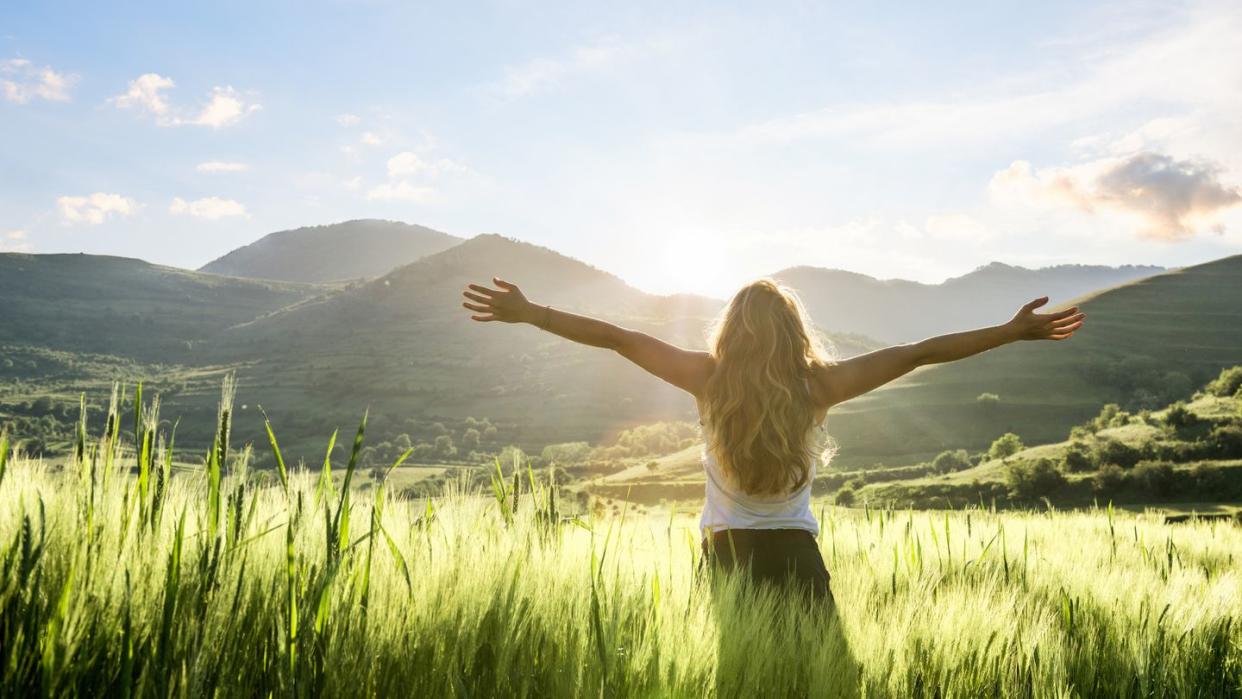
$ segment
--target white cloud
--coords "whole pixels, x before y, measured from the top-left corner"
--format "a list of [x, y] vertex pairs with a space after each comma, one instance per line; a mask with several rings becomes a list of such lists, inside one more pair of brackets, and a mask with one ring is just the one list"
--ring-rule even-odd
[[1073, 208], [1091, 214], [1101, 210], [1125, 215], [1140, 222], [1139, 234], [1144, 237], [1163, 240], [1186, 239], [1203, 230], [1224, 231], [1219, 215], [1242, 203], [1242, 190], [1221, 181], [1219, 165], [1200, 160], [1178, 160], [1166, 154], [1144, 151], [1121, 157], [1110, 157], [1075, 165], [1034, 170], [1028, 161], [1017, 161], [993, 176], [988, 189], [1000, 203], [1020, 203], [1040, 208]]
[[248, 164], [240, 162], [218, 161], [209, 161], [200, 163], [196, 167], [196, 171], [204, 173], [230, 173], [247, 171], [249, 168]]
[[261, 109], [260, 105], [246, 102], [238, 92], [230, 86], [214, 88], [211, 96], [208, 102], [198, 114], [185, 123], [213, 128], [219, 128], [237, 123], [245, 116]]
[[16, 229], [0, 234], [0, 252], [16, 252], [21, 253], [32, 251], [32, 245], [29, 243], [27, 234], [24, 230]]
[[114, 216], [125, 217], [137, 212], [139, 205], [135, 200], [113, 193], [96, 192], [85, 196], [61, 196], [56, 200], [63, 222], [70, 225], [77, 224], [97, 225]]
[[405, 180], [387, 182], [374, 187], [367, 192], [366, 199], [372, 201], [408, 201], [423, 204], [435, 201], [440, 193], [433, 187], [415, 185]]
[[387, 170], [389, 177], [401, 177], [409, 175], [417, 174], [424, 169], [424, 165], [421, 159], [414, 152], [406, 151], [397, 154], [387, 161]]
[[165, 98], [164, 91], [175, 87], [175, 82], [170, 78], [154, 73], [146, 73], [131, 81], [126, 92], [109, 99], [110, 103], [121, 109], [133, 109], [145, 112], [153, 116], [157, 125], [165, 127], [187, 125], [194, 125], [212, 128], [220, 128], [234, 124], [246, 116], [261, 109], [261, 105], [247, 101], [246, 97], [230, 86], [218, 86], [213, 89], [206, 104], [199, 110], [192, 112], [174, 109]]
[[0, 62], [0, 83], [0, 89], [6, 100], [18, 104], [25, 104], [34, 99], [41, 99], [49, 101], [66, 101], [70, 99], [69, 91], [77, 83], [77, 76], [58, 72], [47, 66], [37, 67], [27, 59], [16, 58]]
[[164, 77], [154, 73], [148, 73], [140, 76], [130, 82], [126, 93], [114, 97], [108, 100], [118, 108], [145, 111], [161, 119], [169, 113], [169, 106], [162, 95], [162, 91], [175, 87], [175, 82], [170, 78]]
[[440, 158], [433, 161], [425, 159], [413, 151], [403, 151], [390, 158], [387, 162], [387, 172], [390, 178], [397, 178], [415, 176], [421, 176], [434, 179], [446, 174], [466, 174], [471, 171], [468, 167], [447, 158]]
[[187, 201], [179, 197], [174, 198], [169, 208], [169, 212], [175, 215], [186, 215], [209, 220], [214, 220], [227, 217], [250, 217], [243, 205], [236, 201], [212, 196], [192, 201]]
[[361, 120], [359, 116], [351, 113], [344, 113], [336, 116], [334, 119], [341, 127], [351, 127], [359, 124]]
[[370, 146], [375, 146], [383, 144], [383, 139], [375, 133], [367, 131], [363, 133], [360, 140], [362, 144]]

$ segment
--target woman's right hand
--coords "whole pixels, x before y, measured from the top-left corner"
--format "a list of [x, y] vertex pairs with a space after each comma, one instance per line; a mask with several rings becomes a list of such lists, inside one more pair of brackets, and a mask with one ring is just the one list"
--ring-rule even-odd
[[462, 295], [470, 300], [463, 303], [463, 307], [476, 313], [469, 318], [476, 321], [483, 322], [497, 321], [510, 323], [531, 322], [537, 307], [528, 300], [517, 286], [498, 278], [492, 278], [497, 288], [470, 283]]

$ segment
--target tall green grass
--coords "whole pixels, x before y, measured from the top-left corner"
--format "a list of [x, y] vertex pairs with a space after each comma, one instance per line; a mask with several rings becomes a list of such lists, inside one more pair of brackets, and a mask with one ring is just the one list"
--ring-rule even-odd
[[367, 423], [358, 427], [342, 479], [334, 480], [329, 459], [316, 474], [285, 464], [273, 426], [265, 425], [278, 476], [265, 486], [247, 470], [249, 451], [232, 449], [230, 391], [225, 392], [213, 446], [204, 454], [201, 472], [172, 473], [172, 433], [153, 402], [134, 401], [131, 428], [125, 430], [116, 398], [96, 437], [83, 423], [70, 465], [61, 472], [0, 447], [0, 695], [541, 696], [1042, 696], [1242, 696], [1242, 573], [1242, 530], [1219, 522], [1174, 526], [1114, 512], [1017, 514], [977, 510], [943, 513], [824, 509], [820, 544], [832, 575], [838, 615], [740, 587], [735, 579], [713, 589], [701, 575], [695, 520], [676, 513], [580, 519], [558, 513], [555, 488], [499, 463], [490, 494], [455, 486], [433, 501], [395, 499], [381, 483], [369, 493], [350, 486]]

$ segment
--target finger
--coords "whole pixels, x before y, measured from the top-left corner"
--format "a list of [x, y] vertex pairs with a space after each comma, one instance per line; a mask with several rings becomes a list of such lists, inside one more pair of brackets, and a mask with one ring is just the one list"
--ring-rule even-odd
[[1083, 322], [1081, 320], [1063, 327], [1059, 327], [1055, 329], [1054, 334], [1065, 334], [1073, 332], [1082, 326]]
[[467, 287], [471, 290], [487, 296], [492, 296], [497, 295], [498, 291], [487, 287], [471, 283]]
[[1050, 325], [1054, 328], [1062, 328], [1077, 323], [1081, 323], [1085, 318], [1087, 314], [1081, 313], [1055, 321]]
[[1032, 311], [1048, 303], [1049, 298], [1045, 296], [1033, 300], [1023, 306], [1022, 310], [1027, 311]]
[[490, 306], [480, 305], [469, 303], [463, 303], [462, 306], [469, 310], [481, 313], [492, 313], [494, 309]]
[[501, 279], [497, 277], [493, 277], [493, 283], [502, 288], [509, 291], [513, 291], [517, 288], [516, 285]]
[[1057, 321], [1073, 315], [1079, 311], [1078, 307], [1073, 307], [1068, 309], [1045, 316], [1047, 319]]
[[470, 318], [475, 321], [482, 322], [490, 322], [496, 320], [495, 316], [491, 315], [471, 315]]
[[463, 296], [474, 301], [485, 304], [492, 304], [492, 298], [484, 296], [467, 291], [468, 292], [463, 292]]
[[1073, 333], [1066, 333], [1064, 334], [1058, 334], [1049, 336], [1048, 339], [1056, 341], [1062, 341], [1068, 339], [1073, 336]]

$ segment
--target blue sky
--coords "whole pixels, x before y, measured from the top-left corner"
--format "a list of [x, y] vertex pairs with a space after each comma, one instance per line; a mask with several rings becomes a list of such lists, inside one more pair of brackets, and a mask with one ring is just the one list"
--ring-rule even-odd
[[1066, 262], [1183, 265], [1242, 251], [1242, 44], [1242, 12], [1237, 3], [848, 3], [446, 3], [438, 5], [376, 2], [262, 3], [38, 3], [18, 1], [0, 8], [0, 251], [112, 253], [193, 268], [273, 230], [364, 217], [403, 219], [461, 235], [495, 232], [543, 244], [602, 267], [647, 290], [722, 293], [749, 278], [799, 264], [844, 268], [878, 276], [937, 281], [993, 260], [1035, 266]]

